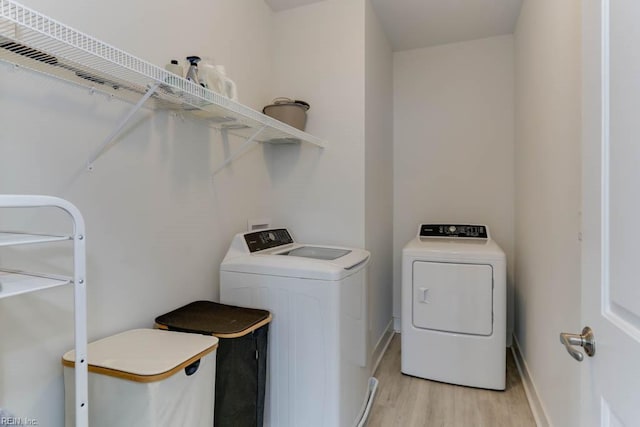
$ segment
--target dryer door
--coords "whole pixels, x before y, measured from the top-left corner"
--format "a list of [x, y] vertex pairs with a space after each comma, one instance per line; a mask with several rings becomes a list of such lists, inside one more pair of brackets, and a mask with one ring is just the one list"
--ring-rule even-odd
[[446, 332], [488, 336], [492, 334], [493, 306], [493, 271], [491, 265], [416, 261], [413, 265], [413, 323], [414, 327], [441, 331]]

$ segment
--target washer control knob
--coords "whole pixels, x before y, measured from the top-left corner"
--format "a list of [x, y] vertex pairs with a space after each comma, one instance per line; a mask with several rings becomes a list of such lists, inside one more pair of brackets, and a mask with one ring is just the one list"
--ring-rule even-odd
[[450, 225], [452, 226], [449, 226], [448, 231], [451, 233], [455, 233], [457, 229], [456, 228], [454, 225]]

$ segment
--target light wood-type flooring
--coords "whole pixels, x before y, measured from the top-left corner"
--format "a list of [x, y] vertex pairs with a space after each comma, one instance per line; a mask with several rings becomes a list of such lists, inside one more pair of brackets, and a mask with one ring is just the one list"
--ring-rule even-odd
[[374, 375], [379, 381], [379, 386], [368, 427], [420, 427], [424, 426], [435, 427], [535, 427], [535, 422], [526, 398], [521, 379], [514, 361], [511, 351], [507, 349], [507, 385], [505, 391], [493, 391], [452, 385], [403, 375], [400, 371], [400, 335], [396, 333]]

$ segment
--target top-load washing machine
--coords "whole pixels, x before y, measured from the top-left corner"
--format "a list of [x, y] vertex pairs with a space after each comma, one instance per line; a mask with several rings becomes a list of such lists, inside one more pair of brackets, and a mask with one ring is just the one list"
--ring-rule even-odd
[[505, 390], [506, 360], [506, 258], [504, 252], [490, 236], [488, 228], [482, 225], [436, 224], [422, 224], [416, 237], [403, 248], [402, 258], [401, 371], [408, 375], [460, 385], [499, 390]]
[[271, 229], [237, 234], [220, 267], [220, 299], [222, 303], [269, 310], [273, 317], [269, 330], [268, 373], [265, 412], [265, 424], [273, 427], [350, 427], [363, 425], [369, 413], [377, 382], [372, 378], [368, 362], [367, 317], [367, 267], [370, 253], [361, 249], [299, 244], [294, 241], [287, 229]]

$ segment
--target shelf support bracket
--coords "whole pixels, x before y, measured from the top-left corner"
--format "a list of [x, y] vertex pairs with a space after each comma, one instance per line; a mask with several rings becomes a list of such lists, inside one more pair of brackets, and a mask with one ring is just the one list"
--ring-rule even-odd
[[93, 170], [95, 161], [102, 155], [106, 147], [115, 140], [117, 136], [121, 133], [125, 126], [134, 115], [156, 91], [160, 85], [159, 82], [150, 86], [144, 95], [132, 108], [116, 127], [91, 154], [87, 163], [87, 167], [89, 171]]
[[[212, 173], [212, 176], [216, 175], [220, 171], [238, 157], [243, 154], [247, 151], [251, 144], [256, 142], [255, 139], [268, 127], [264, 124], [233, 153], [227, 158], [217, 167], [216, 167]], [[222, 132], [227, 132], [227, 129], [222, 129]]]

